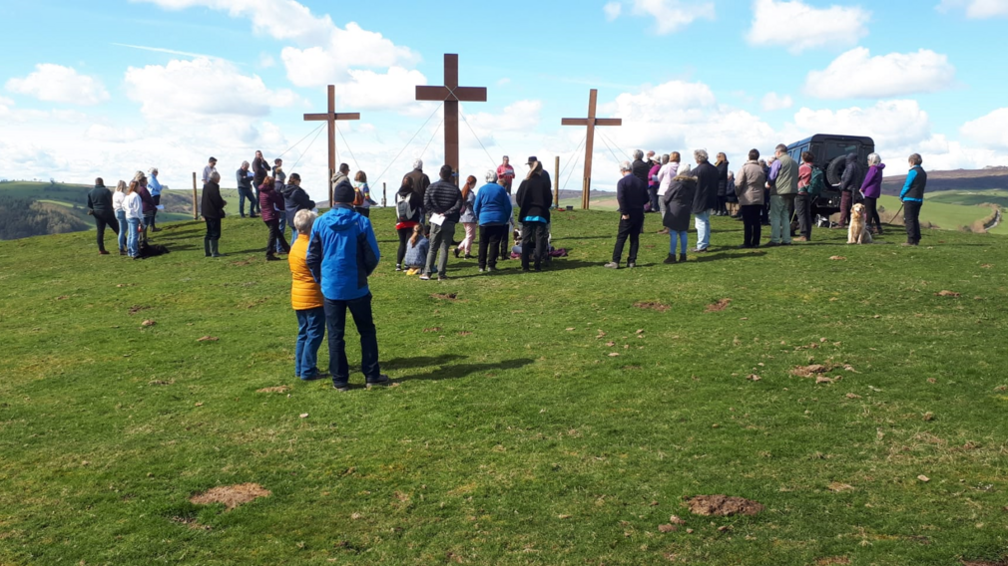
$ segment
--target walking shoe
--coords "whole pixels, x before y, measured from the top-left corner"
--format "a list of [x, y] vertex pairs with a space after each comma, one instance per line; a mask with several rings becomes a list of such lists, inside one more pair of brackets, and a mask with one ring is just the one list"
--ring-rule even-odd
[[457, 260], [459, 257], [459, 249], [456, 247], [454, 251], [454, 255]]
[[483, 272], [484, 274], [486, 270], [483, 268], [481, 268], [477, 271], [482, 274]]
[[694, 253], [704, 253], [708, 252], [708, 248], [701, 249], [697, 248], [692, 248], [694, 249], [689, 250]]
[[430, 275], [426, 274], [422, 274], [419, 276], [419, 280], [423, 281], [427, 281], [430, 280]]
[[400, 264], [396, 264], [395, 269], [396, 272], [401, 272], [402, 270], [402, 268]]
[[254, 214], [250, 214], [249, 217], [250, 218], [258, 218], [258, 216]]
[[800, 242], [808, 242], [809, 240], [808, 238], [804, 236], [800, 236], [795, 239], [795, 241]]
[[449, 279], [446, 275], [438, 275], [437, 280], [440, 281], [445, 281]]
[[316, 373], [310, 376], [301, 376], [299, 380], [306, 381], [313, 381], [329, 377], [329, 373], [326, 371], [320, 371], [316, 370]]
[[656, 232], [657, 234], [662, 235], [668, 235], [669, 233], [669, 228], [663, 228], [663, 229]]
[[475, 257], [469, 254], [468, 252], [464, 254], [464, 259], [472, 259]]
[[349, 391], [349, 384], [346, 382], [338, 383], [334, 381], [333, 385], [334, 389], [340, 392], [345, 392]]
[[680, 254], [679, 259], [679, 263], [685, 263], [687, 260], [687, 255], [685, 254]]
[[366, 388], [370, 389], [371, 388], [377, 386], [388, 386], [391, 382], [390, 378], [384, 374], [380, 374], [375, 380], [366, 382]]
[[900, 245], [904, 247], [909, 247], [916, 246], [917, 244], [910, 242], [905, 242]]
[[774, 242], [772, 241], [765, 244], [764, 243], [764, 247], [776, 247], [781, 245], [780, 243]]
[[162, 231], [162, 229], [157, 227], [152, 227], [151, 230], [153, 232], [158, 232]]
[[630, 269], [632, 269], [636, 267], [636, 263], [634, 262], [628, 262], [627, 267]]
[[500, 270], [496, 267], [494, 266], [490, 266], [487, 268], [487, 272], [497, 272]]
[[611, 262], [604, 264], [605, 269], [606, 268], [613, 269], [618, 269], [620, 268], [619, 263], [615, 262]]
[[120, 249], [119, 251], [119, 255], [122, 256], [123, 256], [127, 255], [127, 251], [123, 249]]
[[109, 252], [105, 250], [100, 250], [99, 253], [101, 255], [109, 255]]
[[673, 264], [677, 263], [676, 256], [673, 254], [669, 254], [665, 260], [662, 262], [665, 264]]
[[266, 261], [282, 261], [281, 258], [276, 257], [276, 256], [271, 254], [266, 256]]

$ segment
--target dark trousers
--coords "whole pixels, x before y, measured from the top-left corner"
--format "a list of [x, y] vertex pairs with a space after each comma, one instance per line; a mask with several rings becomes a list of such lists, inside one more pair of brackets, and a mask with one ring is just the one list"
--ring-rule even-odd
[[397, 232], [399, 239], [399, 246], [397, 250], [396, 261], [396, 266], [401, 266], [403, 262], [407, 249], [407, 243], [414, 231], [413, 227], [399, 228]]
[[[499, 259], [506, 260], [510, 258], [511, 252], [511, 248], [510, 243], [512, 236], [510, 228], [510, 225], [504, 225], [503, 235], [502, 235], [499, 246]], [[490, 251], [495, 252], [497, 248], [490, 248]]]
[[619, 263], [621, 260], [623, 249], [628, 237], [630, 241], [630, 246], [628, 258], [628, 263], [636, 263], [639, 246], [639, 238], [644, 222], [644, 217], [642, 212], [635, 212], [628, 215], [630, 219], [620, 219], [617, 238], [612, 258], [613, 263]]
[[371, 210], [367, 207], [359, 206], [355, 206], [357, 207], [353, 207], [353, 210], [358, 213], [364, 216], [369, 218], [369, 210]]
[[873, 224], [876, 226], [878, 233], [882, 234], [882, 228], [877, 208], [877, 198], [873, 198], [865, 197], [864, 202], [866, 209], [867, 221], [869, 229]]
[[158, 210], [156, 207], [159, 206], [161, 201], [161, 195], [152, 196], [155, 207], [154, 211], [152, 212], [151, 219], [151, 228], [156, 228], [156, 217]]
[[651, 208], [651, 212], [659, 212], [660, 204], [659, 205], [658, 191], [659, 187], [656, 186], [652, 187], [648, 187], [648, 191]]
[[842, 227], [846, 227], [850, 218], [850, 213], [853, 203], [853, 196], [851, 191], [841, 191], [840, 217], [839, 224]]
[[907, 242], [914, 245], [919, 244], [921, 237], [919, 218], [920, 211], [922, 206], [922, 202], [908, 201], [903, 201], [904, 217], [904, 222], [907, 234]]
[[770, 204], [771, 200], [770, 197], [770, 193], [768, 189], [764, 189], [764, 203], [761, 209], [761, 223], [769, 226], [769, 216]]
[[744, 226], [744, 241], [743, 246], [747, 248], [755, 248], [759, 246], [761, 235], [761, 215], [764, 208], [762, 204], [754, 204], [752, 205], [744, 205], [740, 207]]
[[376, 381], [380, 375], [378, 344], [372, 314], [371, 298], [373, 297], [369, 294], [357, 299], [344, 301], [325, 299], [324, 304], [328, 334], [328, 340], [330, 363], [329, 369], [335, 386], [342, 386], [347, 384], [349, 377], [349, 367], [345, 350], [345, 336], [346, 312], [349, 308], [360, 337], [362, 361], [361, 368], [367, 382]]
[[206, 256], [211, 254], [211, 242], [215, 242], [220, 239], [221, 231], [221, 219], [205, 219], [206, 229], [206, 233], [204, 241]]
[[107, 217], [95, 216], [95, 220], [97, 229], [97, 243], [100, 251], [105, 251], [104, 241], [104, 237], [106, 226], [112, 229], [115, 234], [118, 235], [120, 228], [119, 224], [116, 218], [112, 217]]
[[537, 270], [541, 268], [541, 264], [544, 258], [548, 253], [548, 237], [547, 224], [543, 222], [523, 222], [522, 233], [522, 246], [521, 261], [523, 269], [528, 269], [530, 257], [534, 252], [534, 266]]
[[795, 213], [798, 221], [800, 235], [811, 241], [811, 236], [813, 224], [812, 213], [812, 200], [808, 193], [799, 193], [794, 200]]
[[496, 269], [498, 254], [502, 241], [506, 246], [508, 226], [504, 225], [488, 225], [479, 227], [478, 263], [479, 269], [486, 269], [488, 265], [492, 269]]
[[286, 240], [284, 233], [280, 230], [279, 223], [279, 219], [275, 218], [272, 220], [265, 222], [269, 230], [268, 244], [266, 250], [266, 257], [273, 256], [278, 244], [285, 254], [290, 252], [290, 247]]

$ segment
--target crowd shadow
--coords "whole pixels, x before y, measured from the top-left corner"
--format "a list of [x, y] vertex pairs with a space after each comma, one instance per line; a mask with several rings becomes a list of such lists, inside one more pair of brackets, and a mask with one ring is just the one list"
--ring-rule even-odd
[[466, 359], [466, 356], [451, 354], [437, 357], [394, 358], [381, 364], [383, 369], [394, 370], [405, 370], [404, 375], [394, 379], [393, 382], [416, 381], [437, 381], [463, 378], [472, 375], [497, 370], [505, 370], [518, 369], [531, 364], [535, 361], [530, 358], [520, 358], [498, 362], [484, 363], [452, 363]]

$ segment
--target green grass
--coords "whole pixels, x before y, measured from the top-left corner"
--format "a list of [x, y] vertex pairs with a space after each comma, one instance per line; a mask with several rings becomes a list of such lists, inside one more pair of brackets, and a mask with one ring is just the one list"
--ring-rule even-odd
[[[958, 203], [954, 204], [942, 201], [940, 197], [936, 198], [943, 193], [934, 193], [925, 195], [925, 203], [921, 209], [920, 218], [921, 222], [929, 222], [944, 230], [956, 230], [962, 226], [970, 226], [975, 222], [988, 216], [991, 212], [990, 207], [982, 207], [975, 204], [968, 205]], [[896, 212], [900, 207], [900, 202], [898, 198], [893, 196], [883, 195], [879, 200], [879, 205], [884, 207], [886, 211]]]
[[[618, 219], [610, 212], [555, 214], [553, 243], [572, 252], [545, 273], [522, 275], [511, 260], [500, 275], [478, 276], [474, 261], [450, 260], [450, 282], [422, 282], [393, 271], [394, 238], [391, 210], [373, 212], [384, 257], [371, 281], [383, 368], [399, 386], [338, 394], [324, 382], [302, 383], [293, 378], [292, 353], [296, 331], [286, 264], [263, 262], [266, 231], [260, 220], [225, 219], [220, 259], [202, 258], [202, 223], [177, 223], [155, 236], [174, 252], [142, 263], [96, 254], [91, 234], [74, 234], [0, 242], [0, 324], [4, 338], [0, 369], [0, 564], [508, 564], [810, 564], [837, 556], [853, 564], [957, 566], [962, 558], [997, 560], [1008, 547], [1005, 514], [1008, 391], [1005, 305], [1008, 241], [992, 236], [926, 231], [923, 248], [902, 249], [894, 232], [877, 245], [845, 246], [840, 231], [816, 231], [812, 245], [740, 251], [740, 223], [714, 217], [713, 252], [680, 265], [661, 266], [668, 245], [650, 214], [637, 270], [605, 270]], [[749, 498], [767, 506], [755, 517], [697, 517], [687, 512], [683, 497], [720, 493]], [[273, 494], [232, 510], [189, 503], [189, 497], [214, 486], [257, 481]], [[790, 369], [811, 362], [837, 364], [832, 385], [790, 375]], [[657, 531], [674, 513], [687, 521], [676, 533]], [[665, 313], [633, 307], [644, 300], [669, 305]], [[359, 360], [356, 333], [350, 329], [348, 356]], [[721, 312], [707, 312], [707, 306], [729, 297], [732, 303]], [[257, 389], [283, 385], [290, 394], [257, 393]], [[962, 293], [959, 299], [934, 295], [942, 289]], [[457, 293], [456, 301], [434, 298], [434, 293]], [[854, 488], [831, 492], [833, 482]]]

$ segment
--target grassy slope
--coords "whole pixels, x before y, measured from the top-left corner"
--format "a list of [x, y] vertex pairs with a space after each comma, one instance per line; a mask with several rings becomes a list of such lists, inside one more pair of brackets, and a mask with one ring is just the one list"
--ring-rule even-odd
[[[925, 234], [925, 248], [905, 249], [892, 245], [842, 246], [839, 232], [817, 231], [815, 244], [749, 252], [719, 247], [741, 241], [739, 223], [715, 217], [714, 252], [684, 265], [662, 266], [668, 239], [653, 234], [659, 219], [649, 215], [639, 270], [608, 271], [598, 266], [610, 254], [616, 222], [613, 213], [562, 213], [554, 218], [555, 245], [573, 250], [552, 272], [522, 276], [510, 261], [501, 275], [479, 277], [473, 261], [451, 261], [452, 281], [424, 283], [392, 271], [391, 211], [375, 211], [384, 260], [371, 280], [384, 370], [401, 384], [389, 390], [336, 393], [323, 382], [296, 383], [290, 360], [296, 331], [286, 265], [261, 261], [266, 233], [260, 221], [224, 220], [221, 261], [202, 258], [200, 223], [176, 224], [158, 236], [174, 253], [142, 263], [96, 255], [86, 233], [0, 242], [0, 323], [6, 339], [0, 365], [0, 555], [1, 564], [434, 564], [656, 564], [672, 557], [696, 564], [805, 564], [842, 555], [856, 564], [958, 564], [959, 558], [997, 558], [1006, 548], [1005, 512], [1008, 392], [1000, 391], [1008, 354], [1004, 346], [1008, 244], [1001, 238], [944, 232]], [[749, 497], [768, 506], [753, 518], [707, 518], [688, 515], [682, 497], [713, 492]], [[188, 497], [212, 486], [258, 481], [274, 494], [232, 511], [189, 504]], [[844, 380], [829, 386], [789, 375], [790, 368], [813, 361], [850, 364], [857, 373], [835, 370]], [[665, 314], [632, 307], [639, 301], [662, 301], [672, 308]], [[656, 531], [674, 513], [688, 524], [667, 535]], [[290, 385], [290, 395], [255, 393], [260, 387]], [[722, 297], [733, 300], [723, 313], [704, 310]], [[349, 359], [359, 359], [355, 332], [350, 330]], [[959, 299], [934, 296], [943, 288], [963, 293]], [[457, 303], [430, 297], [457, 292]], [[833, 481], [854, 490], [830, 491]], [[206, 334], [221, 341], [197, 343]]]

